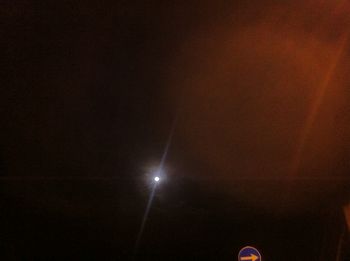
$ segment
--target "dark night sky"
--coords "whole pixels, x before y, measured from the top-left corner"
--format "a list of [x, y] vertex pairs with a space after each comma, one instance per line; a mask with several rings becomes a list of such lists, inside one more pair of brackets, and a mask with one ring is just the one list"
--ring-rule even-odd
[[254, 245], [260, 249], [265, 261], [335, 260], [338, 242], [344, 226], [341, 206], [349, 201], [350, 139], [349, 47], [350, 5], [348, 1], [209, 1], [5, 1], [0, 4], [1, 31], [0, 152], [0, 260], [131, 260], [136, 238], [151, 189], [149, 171], [160, 163], [173, 122], [177, 118], [172, 143], [165, 164], [166, 179], [158, 186], [139, 249], [139, 260], [234, 260], [240, 248], [246, 245]]

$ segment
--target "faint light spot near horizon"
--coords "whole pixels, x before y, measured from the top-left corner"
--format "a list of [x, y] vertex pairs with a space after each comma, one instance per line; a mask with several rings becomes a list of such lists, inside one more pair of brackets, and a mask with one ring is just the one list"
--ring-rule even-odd
[[159, 182], [160, 180], [160, 179], [157, 175], [154, 179], [155, 182]]

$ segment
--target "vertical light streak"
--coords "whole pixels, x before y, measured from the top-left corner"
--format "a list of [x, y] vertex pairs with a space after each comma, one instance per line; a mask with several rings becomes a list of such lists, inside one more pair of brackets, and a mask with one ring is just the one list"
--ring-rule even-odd
[[155, 182], [152, 188], [152, 190], [149, 198], [148, 201], [145, 212], [143, 216], [142, 222], [140, 228], [139, 233], [138, 233], [135, 245], [134, 253], [134, 257], [136, 257], [138, 250], [140, 242], [144, 229], [146, 223], [151, 207], [155, 193], [157, 185], [157, 183]]
[[[136, 259], [139, 247], [142, 237], [143, 233], [149, 214], [151, 208], [155, 193], [158, 182], [155, 181], [152, 188], [145, 211], [143, 216], [141, 225], [137, 237], [134, 250], [134, 259]], [[167, 141], [161, 160], [156, 172], [156, 175], [160, 177], [163, 172], [164, 165], [171, 145], [178, 117], [176, 116], [172, 124], [172, 125]]]
[[290, 176], [294, 177], [297, 175], [301, 162], [306, 143], [311, 131], [315, 121], [316, 117], [324, 99], [324, 97], [329, 86], [338, 64], [341, 56], [345, 48], [347, 42], [348, 34], [341, 40], [338, 48], [333, 60], [331, 62], [328, 70], [319, 88], [311, 105], [305, 121], [304, 127], [302, 129], [301, 134], [297, 143], [297, 148], [294, 156], [292, 160], [290, 171]]

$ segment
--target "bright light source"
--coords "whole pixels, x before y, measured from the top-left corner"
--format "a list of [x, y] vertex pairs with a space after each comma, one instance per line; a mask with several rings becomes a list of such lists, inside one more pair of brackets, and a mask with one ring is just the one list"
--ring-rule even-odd
[[153, 179], [157, 182], [159, 182], [160, 178], [157, 176]]

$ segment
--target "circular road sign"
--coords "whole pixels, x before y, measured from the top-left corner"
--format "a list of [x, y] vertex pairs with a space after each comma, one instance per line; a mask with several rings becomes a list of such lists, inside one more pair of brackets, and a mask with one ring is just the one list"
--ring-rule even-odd
[[242, 248], [239, 253], [238, 256], [238, 261], [262, 261], [261, 256], [261, 255], [257, 249], [253, 247], [249, 246], [245, 246], [247, 247]]

